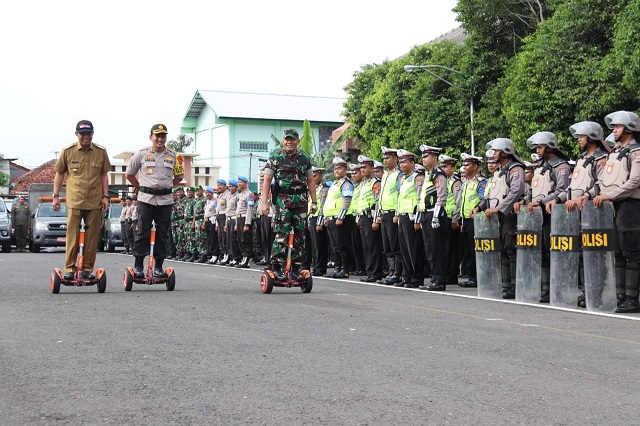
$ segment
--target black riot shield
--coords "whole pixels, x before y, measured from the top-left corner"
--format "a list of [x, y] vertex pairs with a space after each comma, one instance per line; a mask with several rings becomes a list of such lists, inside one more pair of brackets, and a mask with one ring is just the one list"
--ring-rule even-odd
[[541, 296], [541, 265], [542, 229], [543, 219], [541, 207], [535, 207], [530, 215], [524, 206], [518, 215], [517, 222], [517, 234], [516, 289], [516, 301], [528, 303], [538, 303]]
[[603, 312], [614, 312], [617, 304], [616, 298], [614, 252], [615, 247], [614, 220], [614, 209], [611, 202], [606, 202], [599, 208], [595, 208], [591, 200], [584, 205], [581, 213], [582, 235], [581, 234], [583, 255], [586, 306], [587, 310]]
[[551, 216], [550, 251], [550, 301], [551, 305], [568, 308], [576, 308], [579, 294], [579, 260], [581, 244], [580, 233], [580, 211], [576, 208], [568, 213], [564, 205], [554, 205]]
[[474, 230], [478, 293], [478, 297], [498, 299], [502, 297], [501, 272], [501, 257], [500, 252], [501, 248], [499, 224], [497, 215], [493, 215], [489, 219], [482, 211], [474, 215]]

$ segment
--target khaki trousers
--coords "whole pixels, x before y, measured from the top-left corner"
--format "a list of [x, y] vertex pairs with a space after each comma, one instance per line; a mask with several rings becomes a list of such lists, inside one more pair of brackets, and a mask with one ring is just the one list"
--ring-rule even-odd
[[85, 232], [84, 249], [83, 253], [84, 259], [83, 271], [92, 272], [94, 267], [99, 240], [99, 235], [102, 222], [102, 209], [88, 210], [76, 209], [68, 208], [66, 242], [66, 260], [64, 270], [66, 272], [75, 272], [76, 268], [76, 263], [79, 244], [78, 238], [80, 233], [80, 227], [81, 219], [84, 219], [85, 225]]

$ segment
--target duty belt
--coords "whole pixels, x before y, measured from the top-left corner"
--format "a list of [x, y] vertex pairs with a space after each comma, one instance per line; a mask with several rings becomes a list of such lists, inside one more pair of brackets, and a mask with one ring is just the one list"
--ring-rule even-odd
[[167, 195], [171, 194], [172, 190], [169, 188], [158, 189], [146, 187], [147, 186], [140, 186], [138, 191], [145, 193], [153, 195]]
[[395, 213], [395, 210], [380, 210], [382, 214]]
[[238, 214], [237, 213], [236, 218], [245, 218], [246, 216], [246, 214]]

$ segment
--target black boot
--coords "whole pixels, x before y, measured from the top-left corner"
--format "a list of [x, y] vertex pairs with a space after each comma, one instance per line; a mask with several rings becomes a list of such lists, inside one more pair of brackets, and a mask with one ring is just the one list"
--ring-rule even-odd
[[144, 258], [142, 257], [135, 257], [134, 266], [134, 274], [135, 278], [144, 278]]
[[248, 257], [243, 257], [241, 261], [236, 265], [236, 268], [249, 268], [249, 262], [250, 262]]
[[156, 260], [153, 272], [153, 277], [156, 278], [166, 278], [169, 276], [164, 272], [163, 267], [163, 259], [156, 259]]
[[272, 270], [275, 276], [275, 279], [278, 281], [284, 281], [286, 278], [281, 266], [279, 265], [273, 265]]
[[636, 313], [640, 312], [640, 304], [638, 300], [638, 296], [635, 297], [627, 296], [624, 302], [618, 306], [615, 312], [618, 313]]
[[197, 258], [197, 254], [195, 253], [191, 253], [189, 257], [184, 261], [189, 262], [194, 262]]
[[207, 258], [206, 254], [203, 254], [194, 262], [199, 263], [205, 263], [207, 262]]

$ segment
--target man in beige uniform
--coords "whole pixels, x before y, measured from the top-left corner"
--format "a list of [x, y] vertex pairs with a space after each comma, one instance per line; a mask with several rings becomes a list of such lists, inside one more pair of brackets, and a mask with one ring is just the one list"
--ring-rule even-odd
[[94, 131], [92, 123], [87, 120], [81, 120], [76, 127], [76, 134], [78, 141], [63, 148], [55, 167], [54, 189], [52, 207], [56, 211], [60, 209], [60, 202], [59, 193], [66, 175], [67, 183], [66, 187], [67, 221], [65, 273], [63, 279], [72, 280], [76, 269], [76, 259], [78, 251], [78, 239], [81, 220], [84, 219], [85, 229], [84, 259], [82, 277], [87, 280], [96, 279], [92, 273], [95, 261], [102, 218], [102, 212], [108, 208], [109, 202], [107, 173], [111, 170], [110, 162], [105, 148], [92, 142]]

